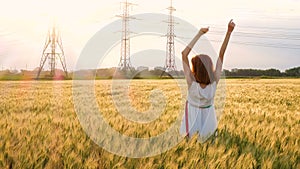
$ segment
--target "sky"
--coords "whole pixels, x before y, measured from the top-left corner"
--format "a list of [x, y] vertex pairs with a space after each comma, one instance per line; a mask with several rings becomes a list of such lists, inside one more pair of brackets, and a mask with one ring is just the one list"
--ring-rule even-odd
[[[233, 18], [237, 26], [232, 36], [225, 55], [224, 69], [243, 68], [255, 68], [262, 69], [275, 68], [283, 71], [289, 68], [300, 66], [300, 0], [254, 0], [250, 1], [242, 0], [212, 1], [192, 0], [173, 0], [173, 4], [176, 9], [173, 16], [198, 28], [210, 26], [210, 30], [203, 38], [214, 52], [216, 57], [222, 43], [228, 21]], [[74, 1], [68, 0], [0, 0], [0, 63], [1, 69], [33, 69], [39, 66], [48, 30], [54, 21], [60, 30], [68, 70], [78, 69], [77, 64], [79, 56], [86, 45], [96, 34], [108, 25], [120, 19], [116, 15], [121, 14], [122, 10], [119, 0], [78, 0]], [[150, 67], [163, 66], [165, 61], [166, 37], [159, 35], [133, 35], [131, 42], [131, 62], [133, 66], [146, 66]], [[151, 13], [168, 14], [167, 8], [170, 4], [170, 0], [128, 0], [135, 4], [130, 9], [130, 14], [137, 15], [144, 13]], [[178, 36], [175, 43], [177, 68], [181, 69], [180, 53], [186, 45], [179, 40], [189, 41], [196, 32], [192, 32], [179, 22], [175, 27], [175, 32]], [[120, 43], [116, 43], [109, 51], [99, 65], [99, 67], [117, 67], [120, 57]], [[167, 32], [167, 26], [164, 22], [167, 18], [152, 21]], [[137, 21], [132, 21], [129, 29], [135, 30], [134, 22], [145, 23], [137, 17]], [[120, 32], [114, 32], [117, 36], [121, 36]], [[121, 30], [121, 26], [115, 30]]]

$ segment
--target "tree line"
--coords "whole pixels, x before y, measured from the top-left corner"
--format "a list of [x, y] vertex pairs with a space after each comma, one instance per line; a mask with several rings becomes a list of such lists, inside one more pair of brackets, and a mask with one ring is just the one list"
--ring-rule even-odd
[[[121, 78], [140, 79], [150, 79], [173, 78], [184, 78], [184, 73], [182, 70], [178, 71], [166, 72], [165, 73], [163, 69], [159, 69], [149, 70], [150, 69], [140, 70], [133, 69], [128, 72], [120, 70], [116, 68], [104, 68], [106, 69], [88, 70], [80, 70], [73, 72], [69, 72], [69, 77], [64, 77], [64, 74], [62, 70], [56, 70], [56, 77], [53, 77], [54, 80], [72, 79], [74, 74], [76, 74], [76, 79], [83, 79], [89, 77], [96, 79], [109, 79], [116, 78], [123, 79]], [[293, 77], [300, 78], [300, 67], [296, 67], [294, 68], [288, 69], [283, 72], [279, 70], [275, 69], [259, 70], [261, 69], [236, 69], [228, 70], [224, 69], [223, 74], [226, 78], [253, 77]], [[33, 80], [36, 78], [37, 70], [30, 71], [26, 70], [16, 71], [5, 70], [0, 72], [0, 80]], [[41, 79], [50, 80], [52, 79], [47, 75], [50, 72], [44, 71], [41, 74]]]
[[300, 67], [296, 67], [294, 68], [288, 69], [283, 72], [279, 71], [281, 70], [273, 69], [262, 70], [258, 69], [233, 69], [230, 71], [225, 69], [224, 72], [227, 77], [257, 77], [261, 76], [276, 77], [300, 77]]

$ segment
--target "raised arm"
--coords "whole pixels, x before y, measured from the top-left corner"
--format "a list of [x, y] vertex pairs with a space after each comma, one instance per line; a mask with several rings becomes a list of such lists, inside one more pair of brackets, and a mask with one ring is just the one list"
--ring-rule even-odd
[[196, 43], [200, 38], [202, 35], [208, 32], [209, 28], [201, 28], [199, 32], [197, 34], [189, 44], [182, 52], [182, 59], [184, 72], [188, 86], [189, 89], [193, 81], [195, 81], [195, 79], [193, 75], [192, 74], [189, 63], [188, 56], [192, 49]]
[[215, 73], [216, 82], [218, 83], [220, 79], [222, 73], [222, 69], [224, 57], [225, 52], [231, 35], [232, 31], [234, 30], [235, 24], [233, 21], [234, 20], [230, 20], [229, 24], [228, 25], [228, 29], [223, 43], [220, 50], [219, 57], [217, 61]]

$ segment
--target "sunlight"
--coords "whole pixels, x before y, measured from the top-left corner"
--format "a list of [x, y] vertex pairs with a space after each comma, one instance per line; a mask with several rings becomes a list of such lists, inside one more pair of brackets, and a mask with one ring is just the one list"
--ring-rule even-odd
[[[233, 18], [238, 25], [237, 32], [233, 37], [231, 45], [233, 50], [229, 50], [228, 55], [233, 55], [232, 57], [239, 58], [241, 51], [250, 51], [248, 52], [243, 52], [244, 59], [235, 62], [229, 59], [228, 64], [233, 68], [239, 65], [247, 67], [257, 64], [256, 57], [263, 55], [266, 59], [261, 63], [269, 67], [275, 66], [284, 71], [287, 67], [297, 66], [299, 47], [297, 41], [299, 33], [300, 1], [292, 0], [267, 0], [263, 1], [259, 0], [248, 1], [242, 0], [229, 0], [225, 2], [221, 2], [216, 0], [209, 1], [195, 0], [184, 1], [174, 0], [174, 6], [177, 10], [173, 15], [192, 24], [198, 28], [205, 26], [211, 26], [211, 30], [207, 36], [212, 42], [217, 51], [223, 38], [226, 25], [229, 19]], [[38, 64], [48, 29], [55, 23], [61, 32], [63, 42], [70, 68], [74, 67], [78, 57], [81, 51], [90, 38], [97, 32], [107, 25], [120, 18], [115, 17], [123, 12], [120, 3], [124, 0], [91, 0], [87, 1], [79, 0], [74, 1], [68, 0], [0, 0], [0, 21], [1, 25], [0, 32], [0, 64], [5, 68], [15, 67], [18, 69], [25, 68], [27, 63], [31, 69], [35, 68]], [[157, 13], [168, 14], [166, 9], [169, 5], [169, 0], [156, 3], [144, 0], [127, 0], [137, 5], [130, 10], [131, 15], [146, 13]], [[165, 49], [165, 38], [160, 38], [158, 44], [152, 39], [138, 43], [132, 40], [132, 54], [136, 51], [143, 49], [142, 45], [151, 47], [152, 44], [160, 45], [160, 48]], [[184, 27], [179, 24], [175, 26], [175, 33], [179, 35], [183, 32], [189, 32]], [[115, 62], [118, 63], [119, 59], [119, 47], [117, 47], [113, 58], [117, 58]], [[154, 22], [157, 24], [163, 25], [166, 18], [162, 18]], [[289, 61], [282, 64], [283, 56], [287, 56]], [[143, 23], [146, 21], [138, 20], [132, 22]], [[190, 38], [195, 32], [190, 32], [191, 35], [184, 38]], [[269, 36], [280, 33], [279, 37]], [[135, 25], [131, 23], [131, 27], [133, 30]], [[282, 43], [286, 48], [282, 50]], [[183, 47], [177, 46], [176, 50]], [[26, 57], [18, 57], [24, 55], [25, 53]], [[115, 30], [120, 31], [121, 27]]]

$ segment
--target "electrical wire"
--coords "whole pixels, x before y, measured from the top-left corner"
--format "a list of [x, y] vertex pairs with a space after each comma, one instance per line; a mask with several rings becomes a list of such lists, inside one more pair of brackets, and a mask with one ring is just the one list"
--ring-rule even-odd
[[[300, 38], [300, 28], [298, 29], [290, 28], [270, 27], [242, 26], [238, 26], [236, 30], [234, 32], [232, 36], [237, 37], [238, 37], [239, 41], [230, 41], [230, 43], [249, 46], [265, 47], [281, 49], [289, 49], [298, 50], [300, 49], [300, 45], [298, 45]], [[227, 28], [223, 26], [217, 25], [213, 25], [211, 26], [210, 27], [211, 31], [210, 29], [209, 35], [216, 36], [224, 36]], [[222, 43], [222, 41], [214, 39], [208, 39], [209, 41], [218, 43]], [[280, 42], [286, 42], [284, 43], [278, 43]], [[264, 42], [264, 41], [268, 41], [269, 42]], [[207, 24], [205, 25], [209, 25], [211, 24]], [[183, 31], [187, 31], [189, 30], [185, 30]], [[296, 43], [298, 44], [293, 44]]]

